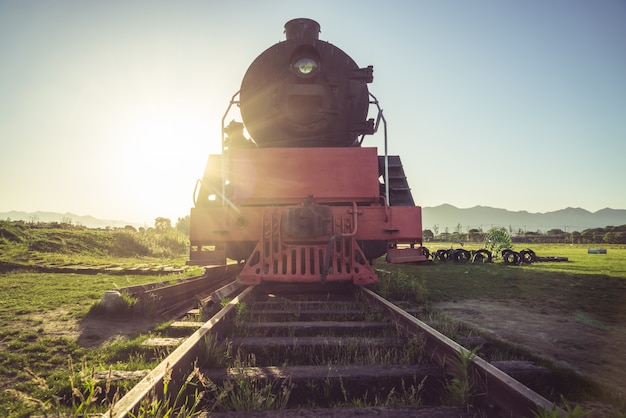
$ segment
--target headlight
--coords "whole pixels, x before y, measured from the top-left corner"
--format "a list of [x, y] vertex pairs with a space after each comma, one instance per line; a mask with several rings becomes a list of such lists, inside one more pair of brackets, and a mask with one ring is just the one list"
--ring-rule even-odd
[[306, 58], [301, 58], [296, 61], [291, 65], [296, 75], [303, 78], [309, 78], [315, 75], [319, 70], [319, 64], [316, 60], [311, 58], [305, 57]]

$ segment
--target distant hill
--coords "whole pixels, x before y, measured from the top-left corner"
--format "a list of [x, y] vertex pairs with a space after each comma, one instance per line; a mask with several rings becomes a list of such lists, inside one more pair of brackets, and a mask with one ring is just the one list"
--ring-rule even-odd
[[81, 225], [90, 228], [123, 227], [127, 225], [131, 225], [135, 227], [144, 226], [136, 223], [120, 220], [106, 220], [100, 219], [87, 215], [78, 215], [71, 213], [46, 212], [40, 211], [34, 212], [12, 211], [10, 212], [0, 213], [0, 219], [5, 220], [9, 219], [13, 221], [21, 220], [28, 222], [63, 222], [68, 220], [75, 225]]
[[[590, 228], [601, 228], [607, 226], [618, 226], [626, 224], [626, 210], [606, 208], [593, 213], [581, 208], [567, 208], [551, 212], [541, 213], [530, 213], [526, 211], [513, 211], [483, 206], [477, 206], [470, 208], [460, 208], [447, 204], [443, 204], [435, 207], [423, 207], [423, 229], [432, 229], [434, 225], [439, 225], [439, 232], [443, 232], [447, 226], [452, 233], [459, 223], [463, 231], [475, 228], [481, 228], [485, 231], [493, 226], [510, 227], [515, 231], [519, 229], [526, 231], [545, 231], [558, 228], [567, 232], [584, 230]], [[91, 228], [122, 227], [129, 225], [139, 227], [144, 225], [122, 220], [103, 220], [88, 215], [82, 216], [71, 213], [10, 211], [0, 214], [0, 219], [46, 222], [61, 222], [69, 219], [73, 224], [85, 226]]]
[[526, 231], [545, 231], [558, 228], [567, 232], [584, 230], [590, 228], [599, 228], [607, 226], [618, 226], [626, 224], [626, 210], [605, 208], [596, 212], [591, 212], [581, 208], [567, 208], [551, 212], [541, 213], [530, 213], [526, 211], [514, 211], [482, 206], [477, 206], [470, 208], [460, 208], [447, 204], [443, 204], [435, 207], [423, 207], [423, 229], [432, 229], [434, 225], [439, 225], [439, 232], [443, 232], [447, 226], [452, 233], [459, 223], [463, 231], [474, 228], [481, 228], [485, 231], [493, 226], [510, 227], [515, 231], [519, 229]]

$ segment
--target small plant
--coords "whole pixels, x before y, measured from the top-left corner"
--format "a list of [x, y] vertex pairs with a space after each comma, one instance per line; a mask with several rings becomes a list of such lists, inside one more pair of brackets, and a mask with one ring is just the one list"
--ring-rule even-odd
[[250, 374], [247, 369], [256, 365], [256, 359], [253, 354], [249, 355], [244, 363], [241, 359], [238, 352], [233, 369], [235, 376], [224, 382], [222, 386], [218, 386], [207, 380], [207, 387], [212, 391], [215, 398], [212, 409], [228, 411], [280, 410], [286, 408], [290, 397], [293, 386], [288, 378], [282, 382], [266, 380]]
[[83, 359], [81, 370], [77, 373], [71, 356], [68, 356], [68, 395], [59, 395], [55, 389], [50, 387], [46, 381], [26, 367], [24, 371], [30, 376], [32, 381], [38, 388], [38, 397], [29, 396], [15, 389], [8, 389], [7, 393], [27, 404], [46, 414], [54, 412], [55, 416], [61, 416], [63, 410], [70, 410], [73, 416], [85, 416], [100, 411], [109, 404], [114, 404], [120, 397], [119, 392], [113, 393], [110, 372], [102, 388], [94, 376], [94, 369], [88, 367], [86, 359]]
[[460, 350], [455, 358], [449, 360], [451, 367], [449, 371], [451, 378], [446, 384], [446, 395], [443, 403], [451, 405], [468, 405], [475, 389], [471, 374], [471, 368], [472, 360], [476, 355], [477, 348], [470, 350]]
[[236, 305], [235, 324], [238, 326], [244, 323], [248, 320], [249, 314], [249, 310], [247, 304], [242, 302]]
[[[141, 404], [137, 414], [130, 413], [129, 416], [133, 418], [146, 418], [150, 417], [165, 418], [174, 416], [179, 417], [192, 417], [200, 415], [199, 408], [206, 392], [198, 389], [198, 387], [205, 387], [208, 385], [207, 381], [195, 365], [192, 373], [186, 378], [184, 383], [180, 387], [174, 400], [171, 399], [170, 395], [171, 369], [169, 369], [164, 377], [162, 395], [161, 399], [154, 394], [144, 399]], [[190, 389], [195, 386], [192, 394]]]
[[[344, 384], [343, 380], [340, 376], [339, 380], [341, 391], [345, 404], [352, 404], [352, 406], [361, 407], [368, 406], [370, 406], [365, 403], [365, 401], [357, 398], [350, 400], [350, 396], [347, 389]], [[367, 393], [366, 393], [364, 397], [364, 399], [366, 399]]]
[[405, 360], [407, 364], [420, 364], [424, 362], [424, 348], [426, 344], [426, 337], [422, 334], [418, 334], [410, 337], [404, 349], [405, 355]]
[[120, 292], [119, 303], [116, 303], [115, 307], [105, 306], [101, 301], [92, 305], [87, 314], [88, 316], [99, 317], [105, 316], [118, 318], [121, 317], [125, 318], [132, 317], [153, 317], [157, 314], [159, 305], [158, 296], [153, 295], [148, 299], [140, 299], [125, 292]]
[[60, 412], [60, 398], [54, 394], [48, 385], [45, 379], [38, 376], [28, 368], [23, 369], [30, 377], [35, 386], [37, 387], [39, 395], [43, 400], [40, 399], [36, 396], [31, 396], [17, 389], [5, 389], [4, 393], [21, 402], [25, 407], [48, 413], [54, 408], [50, 403], [54, 400], [56, 412]]
[[226, 362], [232, 358], [232, 343], [219, 340], [216, 335], [215, 337], [209, 334], [204, 337], [204, 344], [205, 348], [204, 355], [200, 360], [203, 366], [212, 369], [224, 367]]
[[407, 387], [407, 385], [403, 379], [402, 382], [401, 391], [397, 391], [393, 387], [389, 392], [387, 396], [384, 400], [376, 399], [375, 406], [391, 407], [398, 406], [418, 406], [422, 405], [422, 401], [421, 394], [428, 376], [426, 376], [418, 383], [415, 381]]
[[368, 310], [365, 315], [364, 319], [367, 321], [379, 321], [383, 320], [384, 316], [383, 312], [380, 308], [376, 308], [374, 309], [368, 309]]
[[512, 240], [510, 236], [504, 228], [497, 228], [497, 227], [489, 230], [485, 236], [484, 247], [489, 251], [497, 258], [503, 250], [512, 248]]
[[415, 302], [422, 302], [426, 299], [427, 292], [422, 280], [416, 277], [401, 271], [376, 270], [379, 277], [378, 282], [374, 285], [373, 290], [384, 298], [392, 300], [399, 300]]
[[[71, 393], [71, 404], [72, 410], [77, 414], [87, 414], [96, 410], [99, 404], [103, 394], [102, 387], [98, 386], [93, 376], [93, 368], [90, 372], [86, 360], [83, 360], [82, 369], [80, 374], [75, 374], [72, 357], [68, 355], [68, 364]], [[107, 384], [107, 389], [110, 389], [110, 384]]]
[[[593, 411], [586, 411], [582, 409], [579, 405], [572, 406], [567, 400], [562, 397], [561, 396], [561, 400], [565, 408], [567, 418], [581, 418], [585, 417], [592, 416]], [[541, 410], [537, 412], [533, 412], [533, 416], [536, 418], [560, 418], [563, 416], [560, 411], [554, 408], [550, 410]]]

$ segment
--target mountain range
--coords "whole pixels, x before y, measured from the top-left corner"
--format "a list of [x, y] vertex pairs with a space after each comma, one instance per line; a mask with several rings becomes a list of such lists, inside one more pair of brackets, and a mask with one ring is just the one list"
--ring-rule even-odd
[[[433, 229], [436, 224], [441, 233], [447, 228], [451, 232], [455, 231], [460, 224], [462, 232], [473, 228], [485, 230], [495, 226], [527, 231], [540, 231], [544, 232], [551, 229], [560, 229], [567, 232], [584, 230], [590, 228], [602, 228], [606, 226], [618, 226], [626, 224], [626, 210], [606, 208], [595, 212], [591, 212], [581, 208], [567, 208], [551, 212], [541, 213], [532, 213], [525, 211], [511, 211], [504, 209], [482, 206], [477, 206], [470, 208], [460, 208], [447, 204], [443, 204], [438, 206], [422, 208], [423, 220], [423, 229]], [[71, 213], [46, 212], [42, 211], [32, 212], [13, 211], [0, 214], [0, 219], [21, 220], [29, 222], [63, 222], [68, 220], [77, 225], [81, 225], [91, 228], [121, 227], [131, 225], [136, 227], [143, 226], [136, 223], [122, 220], [105, 220], [86, 215], [78, 215]]]
[[606, 226], [618, 226], [626, 224], [626, 210], [606, 208], [593, 212], [580, 208], [567, 208], [545, 213], [531, 213], [527, 211], [513, 211], [483, 206], [477, 206], [470, 208], [460, 208], [447, 204], [443, 204], [438, 206], [422, 208], [423, 224], [423, 229], [432, 229], [436, 224], [441, 232], [448, 228], [450, 232], [455, 231], [460, 223], [462, 232], [473, 228], [487, 230], [492, 227], [500, 227], [511, 228], [516, 231], [520, 229], [524, 231], [540, 231], [544, 232], [551, 229], [560, 229], [567, 232], [578, 231], [591, 228], [602, 228]]
[[77, 215], [69, 212], [63, 213], [39, 211], [33, 212], [11, 211], [9, 212], [0, 213], [0, 220], [6, 220], [32, 222], [45, 222], [43, 223], [58, 222], [60, 223], [69, 221], [75, 225], [81, 225], [90, 228], [95, 228], [118, 227], [122, 228], [127, 225], [138, 227], [143, 225], [132, 222], [120, 220], [107, 220], [99, 219], [89, 215]]

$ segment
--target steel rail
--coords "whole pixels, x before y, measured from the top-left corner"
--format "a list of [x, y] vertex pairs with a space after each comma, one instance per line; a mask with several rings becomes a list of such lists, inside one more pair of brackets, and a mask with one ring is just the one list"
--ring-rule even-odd
[[[527, 417], [542, 411], [550, 411], [557, 416], [565, 417], [567, 413], [540, 395], [463, 347], [416, 318], [370, 290], [363, 287], [357, 287], [368, 306], [378, 306], [389, 313], [401, 334], [408, 336], [417, 335], [425, 342], [424, 351], [434, 364], [448, 371], [452, 371], [459, 367], [454, 363], [461, 355], [471, 359], [471, 375], [474, 386], [472, 404], [492, 416]], [[108, 418], [119, 418], [137, 414], [143, 401], [152, 397], [159, 398], [163, 396], [164, 379], [170, 379], [167, 389], [169, 393], [177, 393], [184, 383], [186, 377], [196, 364], [198, 356], [209, 335], [223, 332], [231, 323], [236, 312], [236, 305], [252, 298], [259, 287], [251, 286], [245, 289], [221, 310], [188, 338], [109, 410], [104, 416]], [[280, 345], [278, 339], [273, 337], [273, 343]], [[289, 326], [297, 327], [297, 323], [288, 323]], [[331, 325], [320, 323], [326, 329]], [[270, 323], [265, 326], [277, 326]]]
[[434, 329], [367, 288], [361, 287], [361, 291], [366, 297], [387, 309], [405, 327], [405, 331], [411, 334], [418, 333], [426, 338], [425, 348], [431, 357], [435, 359], [447, 369], [456, 367], [449, 363], [460, 355], [471, 358], [472, 370], [474, 381], [478, 386], [475, 400], [497, 414], [514, 417], [528, 417], [539, 411], [554, 411], [560, 416], [566, 417], [566, 412], [551, 402], [478, 356], [474, 355], [467, 349]]
[[214, 316], [205, 323], [150, 372], [122, 398], [103, 415], [107, 418], [122, 418], [136, 413], [142, 401], [151, 395], [155, 395], [163, 390], [165, 377], [172, 378], [168, 385], [168, 391], [176, 390], [181, 386], [186, 372], [192, 369], [201, 348], [209, 334], [216, 331], [220, 326], [230, 320], [235, 313], [236, 305], [247, 298], [252, 292], [255, 287], [251, 286], [245, 289]]
[[168, 281], [130, 286], [117, 290], [127, 294], [145, 302], [156, 304], [157, 311], [163, 315], [176, 316], [192, 308], [197, 307], [198, 300], [208, 296], [212, 292], [231, 281], [238, 275], [242, 268], [239, 264], [207, 268], [203, 275], [180, 279], [175, 283]]

